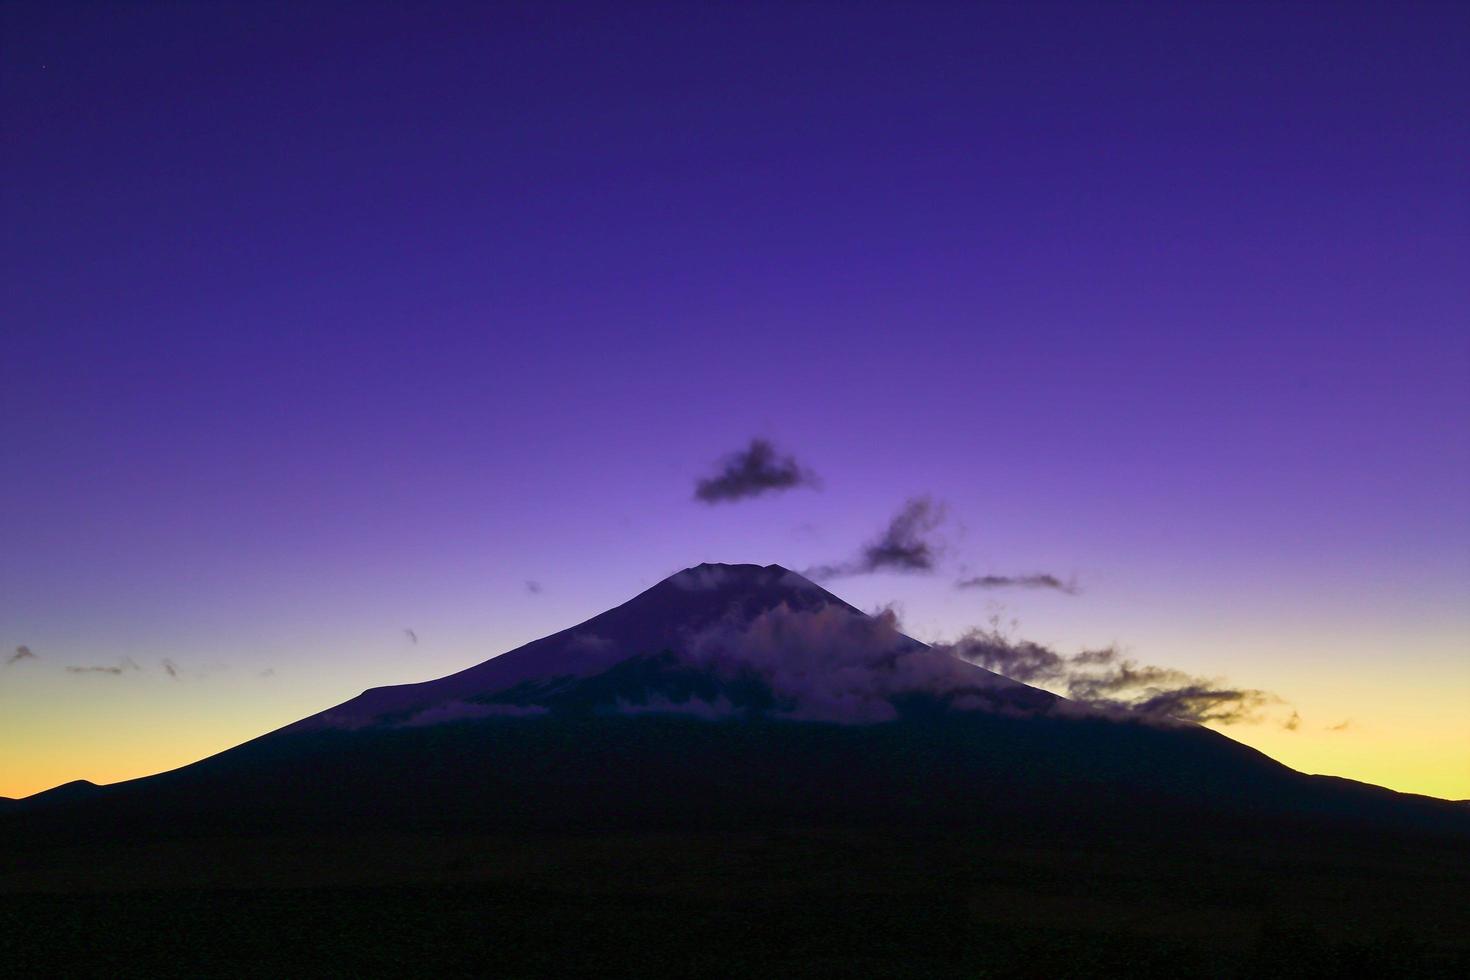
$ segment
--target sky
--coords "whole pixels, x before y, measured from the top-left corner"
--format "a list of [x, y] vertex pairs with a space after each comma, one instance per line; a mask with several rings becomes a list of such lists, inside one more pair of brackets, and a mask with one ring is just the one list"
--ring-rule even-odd
[[[586, 619], [690, 564], [721, 560], [849, 571], [822, 584], [864, 609], [894, 603], [909, 634], [946, 641], [987, 622], [1067, 652], [1111, 643], [1140, 660], [1269, 692], [1279, 700], [1255, 722], [1220, 729], [1294, 767], [1452, 799], [1470, 795], [1470, 8], [1454, 4], [227, 4], [10, 3], [0, 10], [0, 796], [20, 796], [75, 778], [112, 782], [188, 763], [381, 685], [434, 678]], [[925, 495], [945, 513], [926, 569], [851, 568], [905, 502]], [[813, 478], [732, 499], [702, 499], [695, 490], [758, 437]], [[1043, 575], [1076, 588], [956, 585], [965, 579]]]

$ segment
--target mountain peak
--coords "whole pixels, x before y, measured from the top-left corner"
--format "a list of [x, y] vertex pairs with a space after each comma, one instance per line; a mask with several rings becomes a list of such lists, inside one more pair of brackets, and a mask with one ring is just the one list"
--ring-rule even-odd
[[740, 589], [757, 589], [782, 586], [800, 590], [818, 588], [814, 583], [778, 564], [763, 565], [744, 563], [705, 562], [681, 570], [660, 582], [660, 586], [669, 585], [688, 591]]
[[286, 730], [353, 727], [399, 721], [440, 705], [458, 705], [530, 680], [592, 676], [628, 658], [678, 647], [690, 636], [729, 619], [747, 620], [774, 608], [809, 611], [831, 606], [860, 617], [864, 614], [803, 576], [777, 564], [703, 562], [680, 570], [625, 602], [579, 624], [444, 677], [420, 683], [370, 689], [354, 699], [290, 726]]

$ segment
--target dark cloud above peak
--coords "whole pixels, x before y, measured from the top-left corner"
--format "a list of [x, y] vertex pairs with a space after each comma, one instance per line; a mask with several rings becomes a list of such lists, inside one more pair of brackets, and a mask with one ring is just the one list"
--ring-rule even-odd
[[988, 589], [1017, 588], [1054, 590], [1070, 595], [1079, 594], [1080, 590], [1074, 581], [1061, 579], [1049, 573], [1033, 573], [1031, 574], [1010, 576], [990, 574], [963, 579], [956, 582], [956, 587]]
[[726, 456], [721, 462], [720, 471], [713, 476], [702, 478], [697, 481], [694, 495], [696, 499], [709, 504], [746, 499], [770, 492], [779, 492], [802, 486], [817, 486], [818, 482], [814, 474], [802, 467], [793, 456], [780, 454], [769, 440], [754, 437], [746, 448]]
[[10, 656], [5, 660], [6, 666], [30, 659], [38, 659], [36, 654], [26, 645], [18, 645]]
[[863, 564], [868, 570], [891, 569], [910, 571], [933, 571], [939, 548], [932, 534], [944, 520], [945, 508], [928, 497], [918, 497], [908, 500], [881, 536], [863, 549]]
[[845, 562], [815, 566], [804, 573], [811, 579], [825, 579], [887, 571], [927, 573], [934, 571], [943, 548], [937, 532], [946, 519], [947, 509], [942, 502], [937, 502], [928, 496], [918, 496], [908, 500], [880, 535], [863, 547], [857, 558]]

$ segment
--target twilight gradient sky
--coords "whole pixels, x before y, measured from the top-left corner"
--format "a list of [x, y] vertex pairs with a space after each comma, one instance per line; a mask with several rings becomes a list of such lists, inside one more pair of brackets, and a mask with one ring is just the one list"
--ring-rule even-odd
[[[947, 501], [953, 517], [939, 574], [854, 576], [829, 585], [863, 607], [897, 600], [911, 634], [943, 639], [997, 614], [1063, 650], [1116, 641], [1138, 658], [1273, 691], [1291, 707], [1227, 732], [1294, 766], [1447, 797], [1470, 798], [1470, 6], [1438, 5], [437, 4], [10, 4], [0, 8], [0, 461], [0, 664], [0, 712], [0, 795], [23, 795], [72, 778], [112, 781], [184, 764], [381, 684], [433, 678], [584, 619], [683, 566], [710, 559], [808, 566], [848, 557], [916, 493]], [[711, 506], [692, 499], [694, 480], [760, 433], [820, 475], [823, 486]], [[961, 574], [1075, 574], [1082, 592], [955, 590]]]

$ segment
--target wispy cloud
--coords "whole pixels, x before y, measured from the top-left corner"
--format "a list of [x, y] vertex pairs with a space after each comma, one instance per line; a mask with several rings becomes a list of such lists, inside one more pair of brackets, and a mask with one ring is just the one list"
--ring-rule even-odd
[[30, 659], [37, 659], [37, 655], [26, 645], [18, 645], [13, 652], [5, 661], [6, 666]]
[[1014, 641], [994, 628], [969, 631], [953, 643], [934, 645], [957, 657], [1022, 682], [1049, 686], [1063, 690], [1068, 698], [1097, 709], [1118, 711], [1143, 720], [1169, 720], [1231, 724], [1259, 720], [1260, 710], [1281, 700], [1267, 691], [1231, 686], [1221, 681], [1199, 678], [1171, 668], [1141, 664], [1125, 657], [1113, 646], [1064, 655], [1033, 641]]
[[68, 666], [64, 669], [71, 674], [96, 674], [119, 675], [128, 672], [135, 672], [142, 669], [130, 658], [126, 658], [117, 665], [87, 666]]
[[719, 472], [712, 476], [698, 479], [694, 494], [696, 499], [706, 503], [741, 500], [772, 492], [779, 492], [802, 486], [818, 486], [816, 476], [798, 464], [793, 456], [779, 454], [769, 440], [754, 438], [745, 449], [727, 455], [721, 462]]
[[526, 591], [531, 594], [541, 594], [543, 591], [543, 586], [538, 581], [532, 580], [526, 580], [525, 585]]
[[161, 662], [161, 667], [170, 678], [178, 679], [179, 674], [179, 669], [175, 663], [170, 659], [165, 658]]
[[1345, 731], [1352, 727], [1352, 719], [1346, 719], [1335, 725], [1329, 726], [1324, 730], [1331, 732], [1340, 732]]
[[408, 638], [411, 644], [416, 645], [419, 643], [419, 638], [415, 630], [406, 627], [403, 631], [405, 636]]
[[844, 562], [815, 566], [804, 573], [812, 579], [826, 579], [888, 571], [928, 573], [934, 571], [943, 546], [936, 533], [948, 515], [945, 505], [927, 496], [918, 496], [907, 501], [880, 535], [864, 547], [856, 558]]
[[1070, 595], [1075, 595], [1081, 592], [1074, 580], [1065, 581], [1054, 575], [1047, 573], [1034, 573], [1030, 574], [1010, 576], [990, 574], [963, 579], [956, 582], [956, 588], [1004, 589], [1009, 588], [1044, 589], [1053, 590]]

